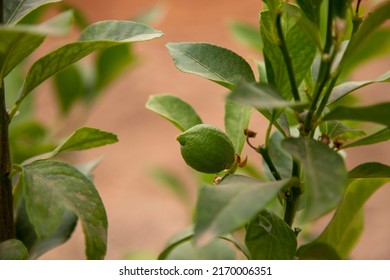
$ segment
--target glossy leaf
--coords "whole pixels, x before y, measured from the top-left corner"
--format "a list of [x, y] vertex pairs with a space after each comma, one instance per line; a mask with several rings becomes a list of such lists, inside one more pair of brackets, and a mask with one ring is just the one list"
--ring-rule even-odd
[[245, 239], [245, 243], [249, 250], [253, 260], [290, 260], [294, 258], [296, 250], [297, 244], [296, 234], [294, 232], [285, 222], [276, 215], [268, 210], [264, 210], [253, 220], [250, 223], [247, 228]]
[[225, 48], [205, 43], [168, 43], [167, 47], [172, 57], [177, 68], [183, 72], [190, 73], [206, 78], [228, 88], [232, 88], [239, 80], [244, 79], [248, 81], [255, 81], [255, 78], [251, 68], [247, 62], [240, 56], [233, 52]]
[[63, 0], [22, 0], [24, 1], [16, 0], [7, 0], [6, 2], [5, 0], [4, 11], [4, 22], [8, 25], [14, 25], [19, 22], [22, 18], [34, 10], [43, 5], [62, 1]]
[[45, 238], [41, 239], [38, 238], [33, 225], [31, 223], [26, 212], [25, 203], [23, 202], [18, 209], [17, 213], [16, 224], [16, 237], [23, 242], [29, 252], [28, 259], [36, 259], [48, 251], [62, 244], [68, 240], [73, 232], [75, 228], [77, 221], [77, 216], [70, 211], [66, 211], [63, 216], [60, 226], [57, 228], [53, 234]]
[[348, 173], [348, 177], [351, 178], [390, 178], [390, 166], [381, 163], [375, 162], [367, 162], [355, 167]]
[[262, 49], [263, 45], [259, 30], [255, 27], [246, 23], [240, 22], [230, 22], [229, 27], [236, 40], [253, 49], [254, 50], [259, 51]]
[[348, 61], [348, 59], [352, 58], [354, 53], [358, 51], [361, 46], [368, 42], [371, 37], [372, 33], [378, 29], [384, 22], [390, 18], [390, 1], [385, 1], [377, 6], [372, 12], [368, 14], [351, 40], [349, 44], [344, 57], [346, 58], [345, 61]]
[[387, 127], [387, 128], [381, 130], [375, 133], [363, 138], [361, 138], [357, 140], [356, 141], [343, 146], [343, 148], [357, 147], [358, 146], [369, 145], [386, 141], [390, 139], [390, 128]]
[[260, 211], [266, 207], [268, 203], [272, 201], [278, 193], [289, 182], [286, 180], [271, 182], [264, 182], [240, 175], [232, 175], [223, 180], [218, 186], [203, 186], [200, 190], [196, 207], [195, 232], [195, 242], [200, 245], [205, 245], [218, 236], [226, 234], [243, 226], [247, 223]]
[[372, 122], [384, 125], [390, 127], [390, 118], [388, 117], [390, 110], [390, 102], [382, 103], [368, 106], [360, 107], [347, 107], [341, 106], [337, 107], [333, 110], [324, 116], [323, 120], [350, 120], [368, 122]]
[[294, 138], [290, 138], [283, 141], [282, 146], [297, 160], [301, 163], [304, 180], [304, 186], [306, 198], [306, 206], [301, 218], [305, 221], [313, 220], [325, 214], [337, 206], [343, 195], [347, 178], [347, 174], [343, 160], [339, 154], [333, 150], [319, 142], [311, 139]]
[[79, 218], [81, 222], [85, 237], [86, 247], [86, 255], [88, 259], [102, 259], [106, 253], [107, 231], [107, 216], [102, 202], [93, 184], [81, 173], [76, 168], [64, 163], [53, 161], [39, 161], [23, 166], [22, 179], [24, 183], [24, 189], [27, 212], [29, 219], [34, 226], [36, 232], [39, 239], [47, 238], [55, 233], [56, 230], [61, 224], [64, 213], [68, 210], [76, 214]]
[[82, 127], [77, 130], [69, 137], [64, 141], [64, 143], [57, 147], [54, 153], [55, 155], [61, 152], [78, 151], [103, 146], [109, 144], [116, 143], [118, 140], [115, 134], [98, 129], [89, 127]]
[[[275, 24], [272, 16], [269, 11], [263, 11], [260, 16], [261, 24], [261, 33], [263, 40], [264, 47], [263, 51], [266, 65], [268, 82], [272, 85], [276, 87], [285, 99], [292, 99], [291, 84], [290, 86], [289, 77], [284, 59], [278, 43], [278, 37], [275, 38]], [[282, 24], [286, 43], [291, 59], [297, 85], [299, 86], [310, 69], [316, 50], [316, 46], [314, 42], [301, 27], [294, 16], [288, 16], [283, 18], [284, 23]], [[291, 10], [295, 8], [290, 5]]]
[[225, 127], [226, 133], [229, 137], [233, 144], [235, 152], [240, 155], [244, 145], [246, 135], [245, 137], [244, 131], [249, 125], [252, 109], [251, 107], [239, 104], [227, 98], [225, 104]]
[[202, 122], [200, 118], [193, 108], [187, 103], [183, 101], [179, 98], [171, 95], [156, 95], [154, 96], [150, 96], [146, 105], [146, 108], [160, 115], [172, 123], [178, 128], [182, 131], [188, 130], [190, 128], [198, 124], [201, 124]]
[[305, 103], [292, 102], [288, 101], [281, 97], [277, 90], [267, 84], [254, 84], [244, 81], [240, 81], [238, 84], [230, 94], [228, 97], [235, 101], [247, 105], [252, 106], [258, 110], [262, 110], [267, 109], [267, 110], [279, 108], [292, 107], [302, 107]]
[[0, 243], [0, 260], [24, 260], [28, 258], [28, 252], [26, 248], [20, 240], [14, 239], [10, 239]]
[[87, 85], [86, 85], [81, 72], [79, 68], [76, 64], [74, 64], [67, 67], [63, 70], [55, 74], [53, 81], [56, 92], [57, 97], [61, 111], [64, 114], [68, 113], [69, 111], [76, 102], [87, 95]]
[[143, 24], [133, 22], [121, 21], [102, 21], [89, 26], [82, 32], [77, 42], [71, 43], [63, 46], [41, 58], [33, 64], [28, 73], [19, 97], [19, 102], [25, 98], [30, 92], [51, 76], [68, 66], [88, 55], [94, 51], [122, 44], [139, 41], [145, 41], [163, 36], [161, 32]]
[[371, 195], [387, 182], [390, 181], [387, 179], [359, 179], [351, 182], [347, 189], [343, 199], [337, 209], [332, 219], [328, 225], [318, 238], [314, 242], [326, 243], [335, 248], [340, 255], [344, 258], [348, 257], [350, 251], [357, 240], [361, 232], [354, 230], [357, 219], [361, 219], [361, 211], [365, 203], [371, 196]]
[[390, 71], [387, 72], [374, 80], [358, 81], [353, 81], [344, 83], [339, 85], [334, 88], [331, 94], [328, 104], [331, 104], [343, 97], [356, 90], [374, 83], [386, 82], [390, 82]]

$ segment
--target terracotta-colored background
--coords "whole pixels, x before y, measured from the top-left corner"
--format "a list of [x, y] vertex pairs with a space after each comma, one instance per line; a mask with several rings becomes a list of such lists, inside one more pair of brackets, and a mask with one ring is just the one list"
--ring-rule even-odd
[[[218, 85], [198, 77], [182, 73], [176, 69], [164, 45], [168, 42], [207, 42], [227, 47], [238, 53], [248, 61], [257, 55], [235, 41], [226, 27], [231, 20], [240, 20], [256, 25], [261, 4], [260, 0], [233, 1], [219, 0], [206, 1], [172, 0], [161, 1], [143, 0], [83, 0], [68, 1], [84, 10], [89, 19], [94, 21], [106, 19], [127, 19], [158, 3], [164, 6], [166, 13], [161, 22], [154, 27], [163, 31], [166, 35], [161, 39], [136, 44], [135, 49], [141, 58], [139, 65], [125, 73], [119, 81], [109, 88], [108, 92], [98, 100], [85, 124], [116, 133], [121, 141], [117, 144], [81, 153], [81, 161], [87, 161], [103, 155], [104, 159], [96, 171], [95, 182], [105, 204], [109, 220], [109, 231], [107, 259], [120, 259], [129, 254], [139, 258], [146, 253], [156, 256], [170, 236], [190, 224], [189, 210], [193, 205], [184, 206], [168, 191], [150, 177], [148, 171], [155, 166], [162, 166], [177, 173], [188, 185], [194, 202], [197, 186], [193, 179], [193, 173], [182, 161], [178, 145], [175, 140], [178, 130], [162, 118], [144, 108], [149, 95], [167, 93], [177, 95], [192, 104], [205, 122], [223, 128], [223, 100], [226, 90]], [[359, 243], [351, 254], [353, 259], [390, 259], [390, 209], [388, 201], [390, 197], [390, 187], [386, 186], [376, 193], [367, 204], [366, 229]], [[363, 161], [378, 161], [390, 164], [389, 143], [359, 149], [351, 149], [347, 159], [348, 166], [352, 167]], [[77, 230], [68, 243], [44, 255], [43, 259], [84, 259], [84, 242], [79, 225]], [[373, 78], [388, 70], [389, 57], [372, 63], [353, 75], [355, 79], [364, 79]], [[364, 100], [371, 103], [387, 97], [388, 85], [376, 85], [359, 92], [359, 96]], [[47, 120], [48, 108], [47, 104], [54, 101], [52, 97], [42, 86], [38, 102], [43, 109], [38, 117]], [[261, 141], [266, 126], [260, 115], [255, 113], [251, 128], [259, 132], [257, 141]], [[252, 162], [261, 161], [245, 149]], [[320, 230], [323, 223], [319, 222], [316, 229]], [[49, 124], [55, 125], [54, 121], [49, 120]]]

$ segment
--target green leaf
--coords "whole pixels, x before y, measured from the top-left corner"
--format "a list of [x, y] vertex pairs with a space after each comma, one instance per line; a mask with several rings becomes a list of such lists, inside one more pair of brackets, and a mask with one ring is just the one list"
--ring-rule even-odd
[[361, 146], [365, 145], [369, 145], [386, 141], [390, 139], [390, 128], [387, 127], [387, 128], [381, 130], [375, 133], [363, 138], [361, 138], [356, 141], [349, 144], [343, 146], [344, 150], [346, 148]]
[[225, 119], [224, 117], [225, 124], [225, 128], [226, 132], [233, 144], [235, 152], [238, 154], [240, 154], [243, 148], [246, 136], [245, 137], [244, 130], [248, 128], [252, 110], [252, 108], [248, 106], [242, 105], [230, 100], [227, 97], [225, 104]]
[[28, 257], [28, 252], [26, 248], [23, 243], [19, 240], [15, 239], [10, 239], [0, 243], [0, 260], [26, 260]]
[[16, 0], [7, 0], [4, 4], [4, 22], [8, 25], [14, 25], [20, 21], [21, 19], [34, 10], [43, 5], [45, 5], [51, 3], [59, 2], [62, 0], [22, 0], [24, 1]]
[[201, 124], [202, 122], [200, 118], [193, 108], [187, 103], [183, 101], [179, 98], [171, 95], [157, 95], [153, 96], [150, 96], [147, 102], [146, 107], [150, 110], [160, 115], [172, 123], [178, 128], [182, 131], [188, 130], [190, 128], [198, 124]]
[[86, 255], [88, 259], [102, 259], [106, 253], [107, 233], [107, 218], [104, 206], [92, 182], [85, 177], [82, 173], [72, 166], [64, 163], [53, 161], [38, 161], [22, 167], [22, 179], [24, 183], [24, 189], [27, 214], [36, 231], [38, 238], [42, 239], [51, 236], [61, 224], [64, 213], [68, 210], [76, 214], [81, 221], [85, 237], [86, 247]]
[[339, 85], [334, 88], [331, 94], [330, 98], [328, 102], [328, 105], [333, 103], [352, 92], [358, 89], [369, 85], [374, 83], [389, 82], [390, 82], [390, 71], [388, 71], [382, 75], [374, 80], [356, 81], [347, 82]]
[[57, 155], [62, 152], [80, 151], [98, 147], [118, 142], [117, 136], [114, 134], [94, 128], [86, 127], [82, 127], [77, 130], [62, 143], [58, 146], [52, 151], [48, 153], [36, 156], [30, 159], [23, 163], [24, 165], [38, 160], [49, 159]]
[[292, 102], [288, 101], [281, 97], [277, 90], [268, 84], [255, 84], [245, 81], [240, 81], [228, 97], [235, 101], [243, 104], [252, 106], [258, 110], [271, 109], [290, 107], [301, 107], [305, 105], [305, 103]]
[[245, 242], [251, 254], [253, 260], [290, 260], [294, 258], [297, 246], [297, 242], [296, 235], [292, 229], [281, 219], [276, 215], [268, 210], [264, 210], [253, 220], [252, 220], [248, 226], [245, 238]]
[[297, 252], [297, 256], [298, 256], [300, 260], [341, 260], [341, 258], [337, 251], [331, 246], [325, 243], [310, 243], [310, 244], [300, 247], [298, 251]]
[[390, 166], [381, 163], [375, 162], [368, 162], [357, 166], [348, 173], [348, 177], [351, 178], [390, 178]]
[[[271, 159], [276, 168], [283, 179], [287, 179], [291, 178], [292, 170], [292, 159], [290, 155], [282, 148], [282, 142], [284, 139], [283, 135], [279, 132], [274, 132], [270, 138], [268, 149], [268, 152]], [[274, 180], [274, 178], [266, 163], [263, 160], [263, 167], [264, 171], [267, 175], [270, 180]]]
[[95, 87], [97, 91], [101, 90], [105, 87], [121, 74], [123, 73], [125, 69], [135, 61], [135, 57], [129, 45], [118, 45], [103, 50], [99, 52], [96, 58], [96, 70], [97, 74], [96, 79], [96, 83]]
[[20, 102], [34, 89], [51, 76], [84, 57], [95, 51], [122, 44], [139, 41], [145, 41], [163, 36], [161, 32], [143, 24], [125, 21], [102, 21], [89, 26], [82, 32], [77, 42], [74, 42], [63, 46], [41, 58], [33, 64], [28, 73], [19, 97], [18, 102]]
[[6, 77], [10, 72], [13, 69], [22, 61], [39, 47], [44, 40], [45, 36], [41, 34], [31, 33], [24, 30], [19, 30], [10, 28], [5, 29], [0, 27], [0, 37], [2, 38], [0, 41], [0, 78]]
[[355, 53], [359, 50], [360, 46], [364, 46], [366, 42], [368, 42], [371, 37], [372, 33], [378, 29], [386, 20], [390, 18], [390, 1], [385, 1], [377, 6], [372, 12], [368, 14], [351, 40], [348, 46], [344, 56], [346, 59], [344, 63], [351, 59]]
[[387, 103], [382, 103], [368, 106], [360, 107], [347, 107], [341, 106], [337, 107], [323, 117], [323, 120], [350, 120], [368, 122], [372, 122], [384, 125], [390, 127], [390, 119], [388, 116], [390, 109], [390, 102], [385, 102]]
[[87, 95], [87, 87], [84, 81], [83, 77], [79, 68], [76, 64], [72, 64], [54, 75], [53, 80], [54, 86], [56, 90], [56, 94], [60, 107], [62, 113], [64, 114], [68, 113], [77, 100]]
[[362, 230], [356, 230], [356, 225], [362, 217], [361, 214], [362, 214], [363, 206], [370, 196], [388, 181], [388, 179], [358, 179], [351, 182], [346, 191], [342, 200], [329, 224], [321, 234], [314, 242], [326, 243], [336, 249], [339, 254], [344, 258], [348, 257], [350, 251], [357, 240]]
[[320, 25], [320, 18], [321, 6], [322, 0], [297, 0], [297, 2], [300, 7], [304, 13], [306, 17], [318, 26]]
[[347, 178], [347, 174], [343, 160], [339, 154], [333, 150], [319, 142], [311, 139], [294, 138], [290, 138], [283, 141], [282, 146], [297, 160], [301, 163], [304, 180], [304, 187], [306, 198], [306, 206], [301, 218], [305, 221], [313, 220], [327, 213], [338, 205], [343, 195]]
[[76, 226], [77, 220], [77, 216], [69, 211], [65, 211], [60, 225], [53, 234], [45, 238], [41, 239], [38, 238], [33, 225], [31, 224], [26, 211], [25, 204], [24, 202], [20, 204], [17, 212], [16, 225], [16, 237], [23, 242], [29, 252], [28, 259], [36, 259], [48, 251], [66, 242], [71, 236]]
[[241, 22], [234, 22], [236, 21], [229, 23], [229, 28], [234, 36], [236, 40], [249, 47], [256, 51], [260, 51], [262, 49], [263, 45], [259, 29], [249, 24]]
[[231, 89], [239, 80], [244, 79], [248, 81], [255, 81], [255, 78], [251, 68], [247, 62], [240, 56], [229, 50], [218, 46], [205, 43], [167, 43], [167, 47], [172, 57], [177, 68], [183, 72], [190, 73], [203, 77]]
[[[289, 77], [284, 59], [278, 41], [277, 36], [272, 32], [275, 28], [275, 23], [270, 11], [264, 11], [260, 13], [261, 27], [261, 33], [263, 40], [264, 46], [263, 50], [266, 66], [268, 82], [272, 85], [276, 87], [285, 99], [291, 99], [292, 97], [291, 86], [289, 81]], [[295, 16], [291, 16], [285, 13], [283, 19], [282, 25], [287, 48], [291, 58], [297, 86], [299, 86], [305, 77], [310, 68], [316, 52], [316, 46], [313, 40], [307, 35], [306, 31], [302, 29]], [[292, 10], [297, 8], [290, 5], [289, 8]]]
[[58, 146], [54, 152], [55, 156], [56, 155], [61, 152], [78, 151], [103, 146], [109, 144], [116, 143], [118, 140], [116, 135], [111, 133], [100, 130], [95, 128], [87, 127], [82, 127], [77, 130], [69, 137], [65, 141], [62, 145]]
[[260, 211], [266, 207], [268, 203], [272, 201], [278, 193], [289, 181], [285, 180], [272, 182], [264, 182], [240, 175], [232, 175], [223, 180], [218, 186], [205, 186], [201, 187], [196, 207], [195, 230], [195, 243], [205, 245], [218, 236], [228, 233], [241, 227], [247, 223]]

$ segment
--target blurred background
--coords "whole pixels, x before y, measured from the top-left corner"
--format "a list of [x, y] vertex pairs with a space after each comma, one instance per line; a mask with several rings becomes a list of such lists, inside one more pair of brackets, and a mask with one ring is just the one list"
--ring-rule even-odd
[[[108, 84], [95, 100], [92, 106], [76, 106], [66, 113], [70, 116], [66, 122], [53, 104], [57, 102], [50, 82], [43, 85], [36, 91], [36, 117], [47, 125], [58, 137], [68, 135], [71, 130], [81, 126], [90, 126], [113, 132], [118, 135], [119, 143], [87, 152], [77, 153], [78, 162], [87, 162], [103, 156], [103, 160], [96, 169], [94, 181], [105, 204], [109, 221], [108, 251], [106, 259], [132, 258], [136, 259], [155, 258], [170, 237], [191, 224], [191, 212], [196, 198], [197, 184], [196, 176], [181, 158], [179, 146], [175, 139], [179, 132], [172, 124], [144, 108], [149, 95], [168, 93], [176, 95], [188, 102], [194, 107], [204, 122], [223, 128], [224, 95], [228, 92], [223, 87], [201, 78], [183, 73], [176, 69], [165, 46], [166, 42], [206, 42], [226, 47], [241, 55], [254, 67], [253, 58], [259, 58], [259, 54], [239, 42], [228, 29], [231, 24], [238, 21], [257, 26], [261, 0], [228, 1], [224, 0], [205, 1], [173, 0], [156, 1], [152, 0], [65, 0], [64, 2], [79, 9], [88, 21], [93, 22], [108, 19], [138, 19], [143, 15], [151, 26], [164, 32], [164, 37], [156, 40], [134, 44], [131, 48], [137, 59], [116, 80]], [[366, 205], [366, 229], [359, 243], [354, 250], [351, 257], [355, 259], [390, 259], [390, 203], [390, 186], [388, 185], [375, 194]], [[350, 149], [347, 158], [347, 166], [351, 168], [365, 161], [377, 161], [390, 164], [390, 143]], [[42, 259], [84, 259], [84, 241], [79, 225], [70, 241], [45, 255]], [[389, 70], [390, 60], [389, 56], [363, 65], [359, 70], [352, 73], [353, 80], [362, 80], [374, 78]], [[374, 103], [380, 100], [388, 100], [388, 85], [380, 84], [367, 87], [356, 94], [362, 103]], [[167, 180], [164, 172], [173, 173], [187, 189], [182, 199], [160, 181]], [[263, 139], [266, 123], [259, 114], [254, 113], [251, 128], [259, 133], [258, 140]], [[49, 39], [43, 48], [52, 49], [71, 38]], [[243, 150], [255, 166], [260, 166], [260, 159], [254, 156], [248, 148]], [[313, 230], [319, 232], [323, 227], [324, 221], [319, 221]], [[379, 1], [365, 1], [371, 4]]]

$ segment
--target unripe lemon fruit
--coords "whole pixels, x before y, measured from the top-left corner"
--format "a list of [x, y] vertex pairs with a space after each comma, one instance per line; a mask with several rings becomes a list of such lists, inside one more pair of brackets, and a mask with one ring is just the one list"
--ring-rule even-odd
[[177, 139], [181, 146], [181, 154], [186, 163], [195, 170], [205, 173], [218, 173], [230, 167], [235, 159], [235, 153], [233, 145], [230, 139], [224, 132], [217, 128], [206, 124], [198, 124], [187, 130], [178, 136]]

